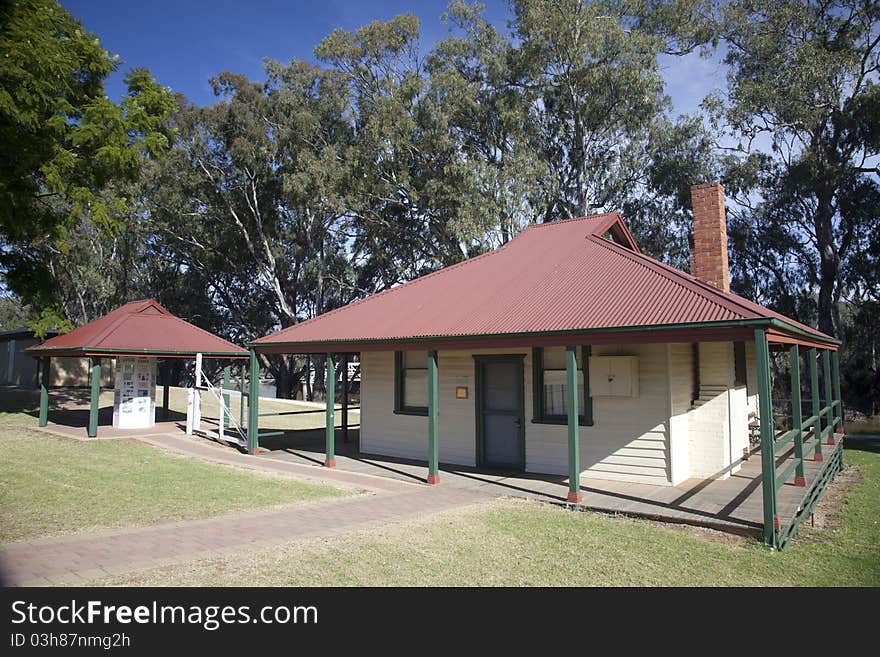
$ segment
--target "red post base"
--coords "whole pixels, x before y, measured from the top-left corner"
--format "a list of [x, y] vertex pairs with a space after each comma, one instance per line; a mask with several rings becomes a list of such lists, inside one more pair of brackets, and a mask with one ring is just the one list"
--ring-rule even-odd
[[822, 462], [825, 460], [823, 454], [814, 454], [813, 459], [816, 462]]
[[806, 478], [802, 476], [795, 476], [794, 483], [795, 486], [799, 486], [802, 487], [806, 486]]
[[840, 427], [836, 428], [834, 433], [836, 434], [840, 434], [842, 437], [845, 433], [845, 432], [844, 428]]
[[827, 439], [825, 444], [827, 445], [831, 445], [832, 446], [836, 444], [836, 442], [833, 436], [829, 436]]
[[427, 477], [427, 483], [432, 485], [439, 484], [440, 482], [440, 475], [438, 474], [428, 474]]
[[328, 468], [332, 468], [336, 467], [336, 460], [334, 459], [328, 459], [324, 461], [324, 466]]
[[567, 501], [570, 504], [582, 504], [583, 500], [583, 494], [580, 492], [573, 492], [568, 492]]
[[260, 453], [260, 449], [259, 448], [255, 448], [249, 453], [252, 455], [257, 455]]
[[781, 523], [778, 516], [774, 516], [774, 529], [778, 531], [781, 527]]

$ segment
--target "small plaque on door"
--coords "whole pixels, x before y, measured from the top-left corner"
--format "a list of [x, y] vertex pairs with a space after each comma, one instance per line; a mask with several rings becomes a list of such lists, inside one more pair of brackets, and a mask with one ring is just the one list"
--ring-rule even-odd
[[468, 386], [456, 386], [456, 399], [468, 399]]

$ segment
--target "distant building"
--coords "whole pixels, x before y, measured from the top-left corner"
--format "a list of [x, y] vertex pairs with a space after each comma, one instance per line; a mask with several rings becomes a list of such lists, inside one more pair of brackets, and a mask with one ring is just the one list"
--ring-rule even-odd
[[[40, 341], [28, 327], [0, 332], [0, 386], [34, 387], [38, 386], [37, 373], [37, 360], [22, 352], [27, 348], [41, 343]], [[50, 387], [73, 386], [71, 387], [87, 386], [89, 381], [88, 360], [84, 358], [69, 357], [52, 359], [49, 380]], [[107, 386], [112, 385], [112, 362], [108, 360], [102, 365], [102, 385]], [[55, 337], [59, 333], [53, 330], [47, 333], [47, 338]]]

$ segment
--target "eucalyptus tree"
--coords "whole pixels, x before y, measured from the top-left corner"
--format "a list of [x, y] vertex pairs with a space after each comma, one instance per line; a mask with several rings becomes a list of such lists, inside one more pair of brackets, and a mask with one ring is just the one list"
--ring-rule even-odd
[[724, 6], [720, 24], [726, 47], [725, 60], [729, 68], [727, 92], [707, 103], [734, 146], [727, 163], [727, 186], [741, 208], [731, 216], [734, 264], [738, 287], [751, 296], [764, 299], [806, 322], [816, 321], [820, 330], [832, 335], [841, 335], [840, 301], [877, 300], [876, 234], [880, 226], [878, 175], [880, 96], [880, 4], [864, 0], [736, 0]]
[[437, 267], [454, 263], [470, 255], [481, 217], [472, 211], [478, 195], [472, 168], [463, 160], [450, 130], [448, 112], [440, 97], [431, 93], [424, 72], [424, 64], [419, 51], [419, 21], [414, 15], [403, 15], [386, 22], [374, 21], [355, 31], [335, 30], [316, 47], [316, 56], [344, 76], [353, 96], [352, 119], [353, 130], [351, 215], [352, 259], [359, 269], [358, 292], [364, 293], [385, 289]]
[[500, 30], [482, 15], [482, 6], [458, 2], [452, 2], [445, 17], [450, 29], [449, 36], [435, 45], [426, 62], [430, 96], [447, 117], [448, 129], [465, 166], [472, 172], [476, 201], [467, 205], [464, 210], [472, 214], [483, 231], [475, 236], [481, 249], [505, 243], [535, 219], [545, 205], [541, 184], [549, 175], [549, 165], [534, 148], [534, 126], [529, 111], [537, 96], [536, 91], [523, 84], [517, 49], [511, 34]]
[[[344, 283], [353, 277], [346, 253], [348, 240], [343, 225], [347, 210], [348, 89], [334, 72], [300, 62], [285, 65], [267, 61], [267, 80], [261, 84], [232, 73], [222, 73], [212, 80], [219, 101], [210, 107], [182, 106], [176, 117], [179, 142], [153, 173], [145, 196], [150, 219], [158, 237], [157, 248], [168, 253], [178, 264], [178, 272], [197, 278], [218, 312], [226, 316], [248, 340], [260, 336], [274, 328], [282, 328], [349, 301], [346, 285], [327, 284], [328, 280]], [[269, 360], [279, 386], [279, 394], [287, 395], [300, 366], [289, 358]]]

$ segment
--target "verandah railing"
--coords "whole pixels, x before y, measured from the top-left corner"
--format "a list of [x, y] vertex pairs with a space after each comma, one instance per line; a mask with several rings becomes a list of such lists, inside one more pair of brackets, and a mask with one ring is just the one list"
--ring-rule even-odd
[[[842, 452], [835, 438], [835, 432], [843, 427], [843, 409], [840, 395], [838, 353], [823, 349], [820, 357], [816, 348], [809, 348], [807, 356], [810, 380], [809, 417], [804, 417], [800, 375], [801, 357], [798, 345], [790, 346], [791, 398], [791, 429], [777, 434], [774, 428], [769, 373], [769, 350], [764, 331], [756, 331], [756, 340], [758, 368], [760, 421], [764, 506], [764, 542], [775, 548], [782, 548], [794, 534], [807, 506], [811, 508], [826, 486], [843, 464]], [[803, 502], [789, 524], [783, 528], [777, 509], [777, 490], [793, 478], [796, 486], [807, 486], [804, 464], [806, 459], [812, 456], [813, 461], [826, 462], [823, 445], [830, 447], [829, 459], [811, 483]], [[821, 356], [823, 373], [823, 391], [819, 386], [818, 360]]]

